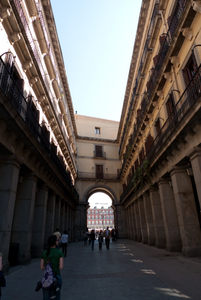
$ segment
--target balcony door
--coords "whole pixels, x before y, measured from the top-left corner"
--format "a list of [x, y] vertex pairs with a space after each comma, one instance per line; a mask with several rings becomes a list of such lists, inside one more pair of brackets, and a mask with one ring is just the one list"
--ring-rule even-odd
[[102, 146], [99, 146], [95, 145], [95, 156], [98, 157], [103, 157], [103, 155]]
[[96, 179], [103, 179], [103, 165], [96, 165]]

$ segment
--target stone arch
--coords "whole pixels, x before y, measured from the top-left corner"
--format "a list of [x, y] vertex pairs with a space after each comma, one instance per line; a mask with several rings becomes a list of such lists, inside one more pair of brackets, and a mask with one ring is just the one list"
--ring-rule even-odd
[[118, 203], [117, 197], [114, 191], [110, 187], [101, 185], [102, 184], [95, 184], [91, 186], [85, 191], [85, 192], [83, 196], [82, 202], [85, 203], [87, 203], [88, 200], [91, 195], [97, 192], [101, 192], [106, 194], [111, 198], [112, 202], [112, 204]]

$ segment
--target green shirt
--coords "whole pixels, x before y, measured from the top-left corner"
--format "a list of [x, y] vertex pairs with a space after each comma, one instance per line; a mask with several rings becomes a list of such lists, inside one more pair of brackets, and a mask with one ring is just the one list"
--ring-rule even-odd
[[[55, 248], [50, 248], [50, 253], [48, 257], [49, 259], [50, 257], [53, 271], [54, 272], [58, 275], [60, 275], [59, 264], [59, 262], [60, 258], [64, 256], [63, 252]], [[47, 257], [46, 255], [47, 251], [48, 250], [44, 251], [41, 257], [41, 258], [44, 259], [45, 266], [47, 263]]]

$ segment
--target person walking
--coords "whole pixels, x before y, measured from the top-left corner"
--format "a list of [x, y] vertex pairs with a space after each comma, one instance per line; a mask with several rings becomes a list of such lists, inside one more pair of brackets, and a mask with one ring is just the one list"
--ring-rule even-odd
[[62, 279], [59, 271], [63, 269], [63, 252], [58, 249], [57, 248], [59, 241], [59, 240], [56, 235], [51, 235], [48, 239], [48, 250], [44, 251], [41, 257], [41, 261], [40, 266], [41, 270], [45, 270], [46, 264], [50, 261], [51, 261], [52, 269], [57, 281], [56, 286], [54, 285], [49, 289], [44, 289], [43, 287], [43, 300], [47, 300], [51, 299], [60, 300], [60, 295], [62, 283]]
[[98, 238], [99, 245], [99, 249], [102, 249], [103, 236], [103, 232], [104, 231], [100, 230]]
[[95, 239], [96, 239], [94, 230], [92, 230], [90, 236], [91, 240], [92, 250], [94, 250], [94, 243]]
[[55, 230], [54, 235], [56, 235], [58, 240], [59, 240], [59, 242], [57, 246], [57, 250], [58, 249], [60, 248], [60, 244], [61, 234], [59, 231], [59, 228], [56, 228], [56, 232]]
[[111, 235], [111, 233], [108, 226], [107, 228], [104, 232], [103, 236], [105, 237], [106, 248], [109, 250], [110, 241]]
[[68, 239], [68, 237], [67, 230], [64, 230], [64, 232], [61, 237], [61, 241], [62, 251], [65, 257], [66, 257], [67, 253]]

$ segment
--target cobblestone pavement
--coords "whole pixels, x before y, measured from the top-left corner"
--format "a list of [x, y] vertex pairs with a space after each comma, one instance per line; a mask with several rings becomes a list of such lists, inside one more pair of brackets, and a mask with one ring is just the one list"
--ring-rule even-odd
[[[108, 251], [103, 243], [103, 250], [98, 250], [98, 243], [96, 240], [94, 252], [89, 245], [85, 246], [80, 242], [70, 244], [68, 248], [68, 254], [64, 261], [64, 268], [62, 272], [63, 285], [61, 295], [62, 300], [87, 300], [91, 299], [102, 300], [124, 299], [147, 300], [151, 299], [156, 300], [192, 299], [197, 300], [201, 299], [201, 258], [194, 259], [186, 258], [177, 253], [171, 253], [164, 250], [128, 240], [119, 240], [115, 243], [111, 243]], [[42, 299], [42, 291], [35, 292], [36, 283], [41, 279], [42, 273], [39, 268], [40, 260], [34, 260], [30, 264], [25, 266], [12, 268], [10, 274], [6, 275], [7, 287], [2, 288], [2, 300], [33, 300]]]

